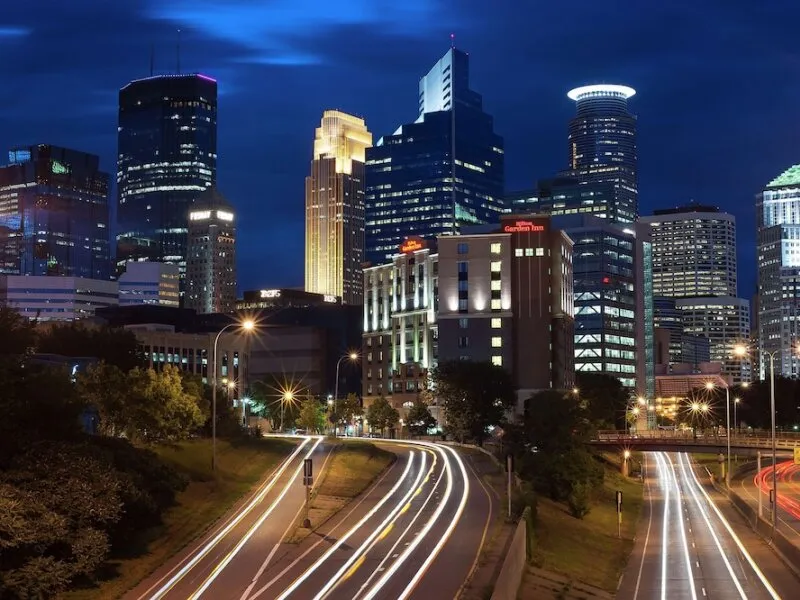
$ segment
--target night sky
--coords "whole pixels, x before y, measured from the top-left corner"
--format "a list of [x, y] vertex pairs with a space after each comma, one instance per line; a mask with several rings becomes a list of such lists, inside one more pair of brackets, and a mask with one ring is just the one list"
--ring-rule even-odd
[[495, 130], [505, 137], [507, 190], [526, 188], [567, 165], [567, 122], [575, 111], [565, 92], [578, 85], [603, 82], [630, 85], [639, 92], [629, 103], [639, 120], [640, 213], [693, 200], [720, 206], [737, 216], [739, 251], [739, 295], [750, 297], [755, 286], [754, 195], [773, 177], [800, 159], [796, 128], [800, 111], [800, 51], [796, 43], [800, 6], [797, 0], [672, 0], [668, 2], [575, 0], [568, 2], [517, 0], [202, 0], [72, 1], [36, 0], [36, 11], [27, 2], [4, 2], [0, 18], [0, 151], [16, 145], [51, 143], [100, 154], [104, 170], [115, 173], [118, 89], [131, 79], [148, 76], [152, 43], [157, 73], [175, 72], [177, 28], [181, 29], [181, 71], [201, 72], [219, 79], [219, 188], [239, 210], [239, 289], [303, 285], [304, 187], [315, 129], [325, 108], [337, 108], [363, 116], [376, 139], [417, 116], [418, 80], [448, 48], [452, 31], [458, 47], [470, 53], [472, 88], [483, 95], [485, 109], [495, 117]]

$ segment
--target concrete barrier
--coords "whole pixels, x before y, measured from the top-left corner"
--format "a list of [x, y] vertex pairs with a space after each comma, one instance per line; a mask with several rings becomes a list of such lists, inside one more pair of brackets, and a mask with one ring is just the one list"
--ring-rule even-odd
[[527, 561], [527, 529], [526, 520], [524, 516], [519, 521], [495, 585], [491, 600], [516, 600]]

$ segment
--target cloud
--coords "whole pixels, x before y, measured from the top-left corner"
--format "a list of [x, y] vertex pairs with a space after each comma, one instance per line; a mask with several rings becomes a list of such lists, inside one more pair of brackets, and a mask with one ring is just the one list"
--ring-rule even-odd
[[[336, 2], [324, 2], [317, 0], [228, 0], [223, 10], [214, 0], [178, 0], [171, 3], [153, 2], [146, 12], [148, 17], [194, 28], [209, 36], [241, 45], [250, 51], [240, 61], [280, 65], [303, 65], [327, 63], [326, 54], [316, 51], [314, 41], [317, 36], [329, 33], [333, 30], [355, 26], [369, 26], [384, 36], [422, 38], [436, 28], [440, 13], [440, 0], [340, 0]], [[352, 44], [355, 40], [343, 39], [343, 43]]]
[[15, 38], [28, 36], [32, 31], [30, 28], [13, 26], [4, 26], [0, 25], [0, 39], [7, 38]]

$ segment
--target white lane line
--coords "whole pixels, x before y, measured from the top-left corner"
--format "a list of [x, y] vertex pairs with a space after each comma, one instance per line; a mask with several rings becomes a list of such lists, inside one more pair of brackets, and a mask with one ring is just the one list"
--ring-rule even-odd
[[[469, 494], [470, 486], [465, 466], [460, 456], [453, 448], [447, 446], [443, 449], [452, 455], [459, 467], [463, 483], [463, 493], [456, 512], [444, 533], [418, 570], [398, 597], [398, 600], [404, 600], [408, 598], [448, 540], [460, 520], [465, 508]], [[426, 524], [424, 528], [398, 559], [386, 572], [365, 598], [365, 600], [373, 598], [375, 594], [404, 562], [431, 529], [443, 510], [452, 492], [454, 478], [452, 474], [453, 469], [448, 457], [446, 464], [448, 475], [448, 483], [444, 498], [440, 503], [435, 514]], [[442, 447], [435, 446], [439, 451]]]
[[[234, 547], [214, 569], [195, 593], [190, 598], [190, 600], [198, 600], [201, 596], [216, 579], [224, 569], [233, 559], [261, 526], [279, 504], [291, 488], [293, 483], [299, 476], [304, 466], [301, 462], [291, 476], [279, 495], [250, 528]], [[321, 436], [317, 440], [304, 456], [304, 460], [310, 457], [322, 441]]]
[[161, 587], [156, 592], [153, 596], [149, 596], [150, 592], [158, 585], [163, 578], [144, 593], [138, 600], [148, 597], [152, 600], [158, 600], [164, 596], [237, 525], [249, 514], [256, 505], [260, 503], [292, 461], [310, 441], [312, 437], [306, 437], [303, 441], [284, 462], [271, 479], [253, 499], [250, 503], [241, 510], [236, 517], [232, 520], [213, 537], [211, 541], [198, 550], [186, 564]]
[[689, 490], [692, 498], [710, 533], [719, 553], [742, 600], [746, 600], [747, 597], [734, 571], [732, 566], [725, 553], [721, 543], [707, 514], [702, 505], [694, 487], [687, 474], [684, 462], [685, 458], [683, 454], [679, 454], [678, 459], [681, 472], [681, 476], [685, 485]]
[[689, 471], [697, 487], [701, 492], [716, 515], [736, 544], [742, 554], [746, 559], [770, 595], [775, 600], [781, 600], [779, 596], [758, 566], [747, 551], [743, 544], [730, 525], [706, 491], [697, 478], [693, 468]]
[[[640, 564], [638, 571], [633, 600], [637, 599], [643, 571], [643, 567], [648, 546], [652, 522], [653, 520], [653, 508], [652, 491], [650, 487], [649, 475], [646, 481], [646, 486], [648, 491], [649, 509], [649, 514], [648, 525], [644, 542]], [[647, 460], [648, 454], [644, 453], [643, 457], [644, 461], [644, 470], [646, 474], [648, 469]]]
[[[375, 538], [377, 538], [410, 500], [422, 490], [423, 478], [427, 480], [435, 466], [436, 462], [435, 456], [431, 465], [430, 470], [426, 472], [427, 457], [425, 452], [421, 452], [421, 466], [417, 477], [409, 490], [393, 508], [386, 517], [368, 536], [336, 572], [322, 587], [314, 597], [315, 600], [321, 600], [327, 593], [362, 555], [365, 556], [365, 552]], [[296, 590], [302, 582], [306, 579], [332, 554], [336, 547], [334, 546], [327, 554], [322, 557], [310, 568], [304, 572], [302, 576], [297, 579], [279, 596], [277, 600], [284, 600]]]
[[670, 486], [663, 464], [663, 458], [659, 452], [655, 455], [659, 474], [659, 480], [663, 487], [664, 498], [663, 502], [662, 525], [662, 545], [661, 586], [661, 600], [666, 600], [667, 596], [667, 574], [668, 542], [669, 532], [668, 528], [669, 520], [669, 500]]
[[[385, 571], [385, 565], [388, 560], [395, 558], [400, 554], [394, 552], [421, 515], [429, 502], [433, 497], [445, 474], [445, 469], [442, 469], [431, 491], [412, 519], [386, 554], [377, 567], [352, 598], [352, 600], [356, 600], [360, 594], [364, 591], [378, 573]], [[405, 547], [409, 545], [409, 542], [404, 542]]]
[[[697, 595], [691, 563], [686, 532], [683, 519], [679, 520], [681, 536], [681, 540], [689, 579], [691, 598], [696, 599]], [[674, 465], [668, 455], [665, 455], [665, 461], [669, 461], [669, 472], [671, 473], [672, 479], [675, 485], [676, 503], [680, 504], [681, 494]]]

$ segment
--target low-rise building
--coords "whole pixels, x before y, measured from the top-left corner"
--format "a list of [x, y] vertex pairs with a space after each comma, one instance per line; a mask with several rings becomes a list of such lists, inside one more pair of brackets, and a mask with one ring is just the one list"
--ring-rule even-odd
[[118, 282], [77, 277], [53, 276], [0, 275], [0, 304], [11, 307], [24, 317], [41, 321], [73, 321], [92, 317], [98, 309], [118, 305], [119, 289]]
[[119, 305], [124, 306], [144, 304], [174, 307], [178, 307], [180, 299], [180, 274], [178, 265], [166, 263], [145, 261], [137, 262], [132, 261], [125, 264], [125, 271], [119, 276]]

